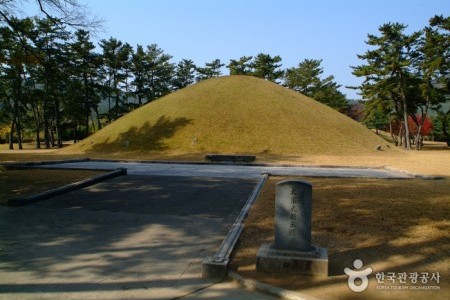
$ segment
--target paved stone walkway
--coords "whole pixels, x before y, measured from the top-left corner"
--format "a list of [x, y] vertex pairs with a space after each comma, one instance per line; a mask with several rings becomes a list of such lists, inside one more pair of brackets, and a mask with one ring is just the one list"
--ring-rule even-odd
[[189, 297], [189, 299], [215, 299], [273, 299], [269, 296], [247, 291], [230, 282], [221, 283], [201, 278], [201, 264], [204, 257], [214, 254], [225, 237], [231, 224], [254, 188], [256, 180], [206, 178], [137, 176], [129, 175], [102, 182], [81, 190], [62, 195], [24, 207], [10, 207], [0, 206], [0, 299], [169, 299]]
[[160, 163], [136, 163], [132, 162], [128, 163], [110, 162], [89, 161], [87, 162], [67, 163], [51, 165], [47, 167], [56, 168], [104, 169], [126, 168], [131, 175], [179, 176], [208, 177], [237, 178], [243, 178], [247, 179], [254, 178], [259, 178], [264, 171], [274, 175], [325, 177], [354, 177], [377, 178], [411, 178], [407, 175], [393, 172], [382, 169], [342, 168], [297, 167], [259, 166], [227, 165], [195, 164], [180, 164], [172, 163], [168, 164]]

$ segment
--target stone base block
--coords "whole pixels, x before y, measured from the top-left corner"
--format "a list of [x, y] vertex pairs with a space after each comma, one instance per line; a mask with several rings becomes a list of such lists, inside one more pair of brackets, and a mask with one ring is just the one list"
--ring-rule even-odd
[[256, 266], [258, 271], [276, 273], [285, 273], [309, 275], [326, 277], [328, 274], [328, 258], [327, 251], [325, 248], [314, 246], [312, 250], [307, 252], [276, 249], [273, 244], [263, 244], [259, 250], [257, 256], [257, 262]]
[[222, 278], [226, 277], [227, 273], [227, 269], [229, 260], [227, 259], [216, 259], [213, 257], [208, 257], [203, 260], [202, 267], [202, 278]]

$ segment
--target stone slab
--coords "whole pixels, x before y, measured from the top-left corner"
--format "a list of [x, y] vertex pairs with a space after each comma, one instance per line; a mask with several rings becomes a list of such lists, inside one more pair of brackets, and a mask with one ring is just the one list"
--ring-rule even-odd
[[405, 174], [379, 169], [347, 168], [339, 167], [309, 167], [301, 166], [295, 167], [273, 166], [254, 166], [232, 165], [221, 165], [186, 163], [181, 164], [173, 163], [150, 163], [128, 162], [88, 161], [86, 162], [57, 164], [48, 166], [54, 168], [102, 169], [114, 169], [122, 167], [127, 169], [129, 175], [179, 176], [200, 177], [243, 178], [248, 179], [258, 179], [262, 173], [268, 173], [272, 175], [287, 176], [326, 177], [392, 178], [413, 178]]
[[211, 161], [215, 161], [222, 162], [220, 161], [233, 162], [251, 162], [255, 160], [257, 156], [251, 155], [231, 155], [213, 154], [209, 154], [205, 156], [205, 159]]

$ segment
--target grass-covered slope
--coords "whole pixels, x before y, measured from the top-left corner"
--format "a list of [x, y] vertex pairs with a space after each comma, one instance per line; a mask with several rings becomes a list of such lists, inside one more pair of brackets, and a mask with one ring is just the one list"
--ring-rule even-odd
[[227, 76], [204, 81], [154, 101], [124, 116], [88, 138], [73, 146], [69, 147], [68, 151], [100, 154], [104, 153], [147, 152], [163, 152], [169, 154], [198, 153], [261, 153], [285, 155], [322, 154], [350, 155], [373, 153], [377, 145], [385, 145], [386, 142], [358, 123], [328, 107], [314, 100], [276, 84], [258, 78], [242, 76]]

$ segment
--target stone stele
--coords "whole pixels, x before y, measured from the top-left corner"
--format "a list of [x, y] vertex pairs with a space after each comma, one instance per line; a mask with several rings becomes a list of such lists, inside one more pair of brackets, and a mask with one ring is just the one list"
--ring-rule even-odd
[[312, 185], [306, 181], [296, 180], [285, 180], [276, 184], [275, 208], [275, 238], [273, 244], [263, 244], [260, 249], [257, 255], [257, 271], [280, 273], [282, 272], [322, 276], [328, 276], [328, 257], [326, 249], [311, 244], [312, 190]]

